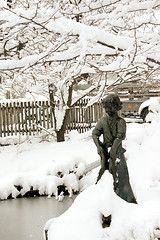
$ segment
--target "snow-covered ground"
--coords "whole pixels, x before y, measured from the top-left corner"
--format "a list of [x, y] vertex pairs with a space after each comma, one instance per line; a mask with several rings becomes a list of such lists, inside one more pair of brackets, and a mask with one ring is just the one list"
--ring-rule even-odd
[[[160, 119], [157, 115], [151, 123], [142, 124], [132, 123], [127, 123], [127, 136], [123, 144], [127, 151], [125, 153], [130, 175], [130, 179], [132, 187], [138, 202], [137, 205], [128, 203], [117, 197], [113, 191], [112, 184], [112, 176], [106, 171], [99, 183], [95, 185], [97, 175], [99, 168], [95, 169], [84, 176], [83, 171], [88, 164], [99, 159], [96, 148], [91, 137], [91, 131], [81, 134], [73, 130], [67, 137], [67, 141], [58, 144], [52, 137], [34, 137], [24, 141], [17, 145], [3, 146], [0, 149], [0, 199], [7, 199], [11, 194], [14, 199], [20, 194], [23, 195], [31, 189], [38, 190], [40, 194], [47, 194], [49, 197], [54, 194], [58, 200], [63, 200], [63, 193], [58, 197], [57, 185], [65, 185], [70, 195], [74, 192], [81, 191], [71, 208], [58, 218], [49, 220], [46, 224], [45, 229], [49, 229], [48, 232], [49, 240], [80, 240], [84, 239], [89, 240], [112, 239], [136, 239], [140, 240], [157, 239], [160, 235], [160, 158], [159, 154], [160, 150]], [[107, 215], [112, 214], [112, 221], [110, 228], [102, 228], [102, 214]], [[16, 188], [21, 185], [21, 190]]]
[[[45, 226], [45, 231], [47, 232], [49, 240], [80, 240], [84, 239], [89, 240], [125, 240], [143, 240], [160, 239], [160, 168], [160, 159], [159, 155], [160, 143], [160, 125], [159, 116], [157, 115], [151, 124], [145, 124], [129, 123], [127, 129], [127, 137], [124, 142], [124, 146], [127, 150], [126, 155], [127, 162], [130, 174], [130, 178], [134, 192], [138, 202], [138, 204], [134, 204], [128, 203], [121, 199], [114, 193], [113, 188], [112, 176], [106, 171], [99, 183], [89, 187], [78, 196], [72, 206], [64, 214], [57, 218], [48, 220]], [[109, 216], [111, 213], [112, 219], [110, 227], [104, 228], [102, 226], [102, 215]], [[93, 151], [93, 159], [96, 154]], [[95, 180], [95, 173], [93, 177]]]
[[[25, 140], [21, 138], [21, 143], [19, 144], [0, 147], [0, 199], [6, 199], [10, 196], [16, 198], [19, 194], [23, 195], [31, 189], [39, 191], [40, 195], [49, 195], [47, 196], [55, 195], [58, 199], [58, 186], [65, 185], [67, 190], [71, 196], [73, 192], [76, 192], [85, 188], [94, 183], [94, 179], [92, 179], [90, 175], [83, 178], [79, 181], [87, 164], [92, 162], [99, 158], [97, 154], [91, 138], [91, 131], [80, 135], [77, 131], [73, 131], [67, 138], [67, 142], [57, 143], [53, 137], [36, 136]], [[18, 142], [18, 139], [9, 137], [8, 139], [1, 139], [1, 144], [13, 143]], [[85, 178], [89, 179], [86, 182]], [[17, 189], [18, 186], [19, 192]]]

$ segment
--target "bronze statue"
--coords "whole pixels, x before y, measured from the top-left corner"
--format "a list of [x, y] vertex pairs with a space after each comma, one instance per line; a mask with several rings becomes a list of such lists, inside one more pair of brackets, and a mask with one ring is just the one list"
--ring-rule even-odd
[[[122, 108], [122, 103], [119, 98], [116, 94], [110, 94], [102, 100], [103, 106], [107, 114], [107, 115], [99, 120], [97, 124], [92, 133], [93, 140], [97, 147], [98, 153], [101, 158], [101, 168], [98, 175], [97, 182], [99, 181], [105, 170], [109, 169], [109, 171], [113, 176], [114, 186], [114, 190], [117, 195], [128, 202], [137, 203], [132, 190], [129, 179], [129, 175], [127, 166], [124, 154], [125, 150], [122, 146], [122, 140], [124, 140], [126, 135], [126, 124], [125, 120], [118, 115], [118, 111]], [[103, 142], [100, 141], [100, 136], [103, 135]]]

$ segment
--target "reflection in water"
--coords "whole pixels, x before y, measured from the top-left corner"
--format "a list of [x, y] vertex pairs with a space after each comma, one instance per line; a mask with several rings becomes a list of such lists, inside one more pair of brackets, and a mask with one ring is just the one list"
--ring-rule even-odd
[[70, 199], [67, 195], [62, 202], [58, 202], [54, 197], [52, 198], [43, 197], [21, 198], [14, 200], [10, 200], [0, 201], [0, 240], [43, 240], [43, 228], [47, 220], [58, 216], [65, 212], [72, 204], [76, 196], [71, 197]]

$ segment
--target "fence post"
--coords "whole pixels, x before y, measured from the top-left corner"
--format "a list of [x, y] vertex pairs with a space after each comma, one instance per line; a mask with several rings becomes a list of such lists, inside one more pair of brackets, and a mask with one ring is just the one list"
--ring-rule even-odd
[[0, 137], [4, 136], [3, 135], [2, 130], [2, 106], [0, 102]]
[[28, 103], [24, 102], [24, 107], [25, 121], [25, 130], [27, 136], [28, 134], [28, 126], [27, 113], [27, 104]]
[[9, 124], [9, 105], [10, 104], [6, 103], [6, 127], [7, 135], [9, 136], [10, 135]]
[[24, 134], [24, 109], [23, 102], [21, 102], [20, 107], [20, 111], [21, 115], [20, 113], [21, 117], [20, 120], [21, 118], [21, 131], [23, 136]]

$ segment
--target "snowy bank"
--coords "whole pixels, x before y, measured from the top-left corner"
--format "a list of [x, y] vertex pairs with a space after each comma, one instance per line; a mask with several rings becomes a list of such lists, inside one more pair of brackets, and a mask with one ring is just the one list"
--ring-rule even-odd
[[[94, 178], [89, 176], [83, 176], [83, 172], [86, 166], [93, 161], [97, 160], [98, 156], [95, 148], [92, 142], [91, 136], [91, 132], [80, 134], [75, 131], [70, 133], [66, 142], [58, 143], [53, 139], [41, 138], [38, 137], [30, 138], [17, 145], [1, 146], [0, 151], [0, 199], [6, 199], [9, 197], [15, 198], [20, 195], [23, 196], [31, 190], [37, 192], [41, 195], [56, 196], [57, 199], [63, 198], [63, 193], [64, 191], [68, 192], [70, 196], [75, 192], [80, 191], [94, 183]], [[17, 143], [15, 139], [9, 138], [6, 142], [10, 142]], [[63, 190], [62, 194], [59, 187], [60, 185]], [[57, 196], [61, 193], [60, 198]]]
[[[116, 195], [113, 190], [112, 185], [112, 176], [107, 171], [103, 176], [99, 183], [90, 187], [81, 193], [76, 199], [73, 204], [64, 214], [57, 218], [51, 219], [46, 223], [45, 228], [46, 235], [48, 235], [48, 240], [80, 240], [84, 239], [89, 240], [97, 240], [104, 239], [113, 240], [120, 239], [118, 240], [131, 239], [142, 240], [157, 239], [157, 237], [160, 237], [160, 207], [158, 202], [147, 202], [136, 205], [138, 204], [127, 203]], [[110, 227], [102, 228], [102, 214], [106, 216], [112, 214], [112, 219]]]
[[[23, 196], [31, 190], [36, 192], [41, 195], [54, 196], [59, 200], [63, 198], [64, 191], [68, 192], [70, 196], [75, 192], [80, 192], [95, 183], [99, 168], [84, 175], [83, 172], [87, 165], [99, 159], [96, 148], [91, 137], [91, 131], [81, 134], [76, 131], [72, 131], [67, 137], [66, 142], [57, 143], [53, 137], [46, 137], [46, 134], [42, 137], [37, 136], [24, 140], [20, 143], [16, 145], [2, 146], [0, 148], [0, 199], [6, 199], [9, 197], [15, 198], [20, 195]], [[127, 136], [123, 144], [126, 149], [126, 157], [129, 170], [132, 187], [139, 202], [143, 202], [144, 200], [149, 198], [152, 200], [156, 195], [160, 200], [160, 182], [159, 153], [160, 131], [159, 122], [156, 121], [151, 124], [141, 124], [133, 123], [127, 124]], [[15, 140], [8, 138], [6, 142], [15, 143]]]
[[[132, 240], [149, 240], [153, 239], [156, 240], [160, 239], [160, 167], [160, 159], [159, 155], [160, 147], [160, 122], [158, 117], [156, 116], [151, 124], [136, 124], [134, 123], [128, 124], [127, 131], [127, 136], [123, 146], [127, 149], [126, 156], [132, 187], [138, 202], [137, 204], [128, 203], [121, 199], [114, 193], [113, 188], [112, 176], [107, 170], [96, 186], [95, 184], [89, 187], [79, 194], [72, 206], [62, 215], [57, 218], [48, 220], [44, 228], [44, 232], [49, 240], [81, 240], [85, 239], [90, 240], [100, 240], [104, 239], [113, 240]], [[107, 216], [111, 215], [112, 217], [110, 226], [105, 228], [102, 227], [102, 215]]]
[[[97, 185], [94, 184], [96, 180], [99, 168], [85, 175], [82, 174], [86, 166], [99, 158], [96, 148], [91, 137], [91, 131], [81, 134], [75, 131], [70, 133], [66, 142], [58, 143], [51, 139], [34, 137], [20, 144], [7, 146], [0, 148], [0, 199], [6, 199], [11, 195], [15, 198], [20, 194], [23, 195], [31, 189], [38, 191], [41, 195], [56, 196], [58, 200], [63, 200], [63, 192], [58, 192], [58, 186], [64, 186], [71, 196], [76, 191], [81, 192], [76, 199], [74, 203], [67, 212], [55, 219], [50, 219], [46, 224], [45, 228], [48, 233], [49, 240], [78, 240], [82, 239], [93, 240], [107, 239], [112, 240], [130, 239], [147, 240], [160, 238], [159, 230], [160, 224], [160, 209], [159, 205], [160, 199], [160, 143], [160, 119], [157, 115], [151, 123], [142, 124], [132, 123], [127, 124], [127, 134], [126, 139], [123, 144], [127, 151], [125, 153], [133, 190], [138, 201], [138, 205], [128, 203], [117, 197], [113, 191], [112, 180], [112, 176], [106, 171], [102, 178]], [[112, 213], [112, 219], [110, 227], [106, 228], [102, 228], [102, 214], [106, 216]], [[17, 186], [22, 187], [17, 190]]]

